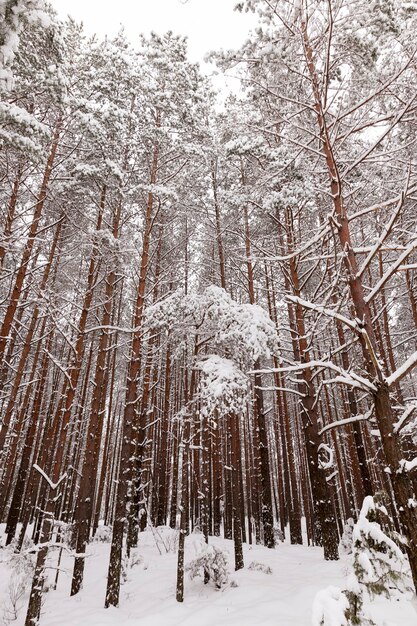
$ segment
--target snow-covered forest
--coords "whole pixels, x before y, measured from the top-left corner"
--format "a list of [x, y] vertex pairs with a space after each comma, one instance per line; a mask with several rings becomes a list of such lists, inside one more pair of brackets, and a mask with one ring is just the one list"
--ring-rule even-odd
[[240, 50], [213, 51], [209, 57], [219, 72], [239, 77], [239, 91], [219, 96], [205, 72], [188, 60], [186, 39], [171, 32], [145, 35], [132, 43], [122, 29], [114, 38], [89, 37], [74, 19], [62, 20], [45, 0], [0, 0], [0, 623], [6, 626], [71, 626], [80, 625], [206, 626], [411, 626], [417, 623], [417, 96], [417, 2], [401, 0], [244, 0], [235, 11], [253, 12], [256, 25]]

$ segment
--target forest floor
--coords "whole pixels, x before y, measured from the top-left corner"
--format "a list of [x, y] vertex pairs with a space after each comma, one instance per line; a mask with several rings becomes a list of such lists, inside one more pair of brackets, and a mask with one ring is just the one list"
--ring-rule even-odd
[[[176, 554], [165, 550], [172, 547], [172, 534], [166, 529], [159, 536], [149, 530], [141, 534], [138, 548], [134, 556], [137, 563], [129, 568], [121, 591], [120, 608], [103, 609], [110, 544], [102, 541], [89, 545], [84, 588], [78, 596], [69, 598], [73, 558], [67, 553], [63, 552], [57, 589], [46, 593], [42, 611], [41, 626], [311, 626], [313, 600], [318, 591], [330, 585], [344, 587], [349, 567], [347, 557], [343, 557], [337, 562], [324, 562], [321, 548], [280, 544], [274, 551], [261, 546], [244, 546], [245, 569], [231, 574], [231, 579], [237, 586], [230, 585], [220, 590], [204, 584], [201, 578], [190, 579], [186, 573], [184, 604], [175, 601]], [[30, 581], [15, 573], [14, 582], [10, 583], [12, 571], [19, 571], [19, 563], [9, 549], [0, 548], [0, 624], [6, 626], [23, 626]], [[375, 623], [379, 626], [415, 626], [417, 622], [417, 602], [412, 593], [388, 600], [380, 598], [370, 608]], [[193, 534], [186, 541], [186, 562], [194, 558], [201, 546], [201, 535]], [[233, 562], [233, 542], [211, 537], [213, 544], [227, 552], [231, 570]], [[55, 579], [58, 551], [52, 551], [49, 574], [51, 580]], [[253, 561], [271, 567], [272, 573], [247, 569]], [[17, 615], [12, 608], [14, 595]]]

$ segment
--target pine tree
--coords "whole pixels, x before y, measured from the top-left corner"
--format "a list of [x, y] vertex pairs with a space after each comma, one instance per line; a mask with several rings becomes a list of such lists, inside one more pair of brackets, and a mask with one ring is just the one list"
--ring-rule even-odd
[[404, 590], [407, 585], [407, 572], [405, 556], [396, 542], [383, 531], [378, 520], [381, 516], [387, 517], [387, 510], [381, 505], [377, 504], [371, 496], [367, 496], [364, 501], [359, 518], [353, 529], [352, 560], [353, 571], [348, 580], [348, 586], [345, 593], [349, 601], [349, 607], [345, 613], [349, 624], [363, 624], [372, 623], [363, 611], [363, 604], [364, 598], [372, 600], [376, 595], [385, 595], [388, 599], [392, 594], [392, 589]]

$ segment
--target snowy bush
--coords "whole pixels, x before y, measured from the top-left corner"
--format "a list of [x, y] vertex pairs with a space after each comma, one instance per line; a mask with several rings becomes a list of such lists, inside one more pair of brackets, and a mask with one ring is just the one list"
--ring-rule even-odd
[[139, 565], [143, 562], [143, 557], [139, 552], [137, 549], [133, 549], [130, 554], [129, 563], [129, 567], [132, 568]]
[[74, 524], [61, 522], [62, 521], [54, 521], [54, 528], [57, 534], [57, 542], [58, 540], [62, 543], [69, 546], [74, 547], [75, 534], [74, 530]]
[[112, 538], [112, 528], [103, 524], [104, 525], [99, 525], [96, 531], [94, 536], [93, 541], [97, 542], [106, 543], [110, 543]]
[[[7, 594], [5, 602], [3, 606], [3, 623], [7, 625], [18, 619], [19, 612], [24, 606], [26, 601], [25, 594], [29, 590], [32, 581], [34, 566], [32, 557], [29, 553], [29, 549], [33, 544], [27, 539], [24, 548], [20, 553], [11, 552], [9, 560], [9, 565], [11, 573], [7, 589]], [[10, 550], [14, 547], [10, 544]]]
[[151, 531], [157, 548], [159, 553], [162, 554], [164, 551], [166, 554], [171, 553], [176, 553], [178, 548], [179, 534], [179, 530], [164, 526], [156, 527], [150, 524]]
[[312, 626], [348, 626], [349, 623], [346, 617], [346, 612], [349, 607], [349, 602], [347, 597], [341, 589], [333, 586], [329, 586], [316, 594], [313, 604], [313, 611]]
[[393, 588], [403, 591], [407, 588], [406, 575], [406, 560], [401, 550], [395, 541], [384, 532], [377, 520], [378, 515], [387, 516], [387, 510], [381, 505], [377, 504], [371, 496], [367, 496], [364, 500], [358, 521], [353, 527], [351, 521], [346, 524], [344, 536], [346, 544], [351, 546], [352, 571], [347, 580], [347, 587], [343, 591], [336, 587], [329, 587], [317, 593], [313, 606], [313, 626], [376, 626], [364, 608], [364, 599], [372, 600], [376, 596], [381, 594], [389, 598]]
[[371, 496], [367, 496], [364, 500], [358, 521], [353, 528], [352, 537], [352, 558], [353, 572], [349, 578], [346, 593], [350, 605], [347, 612], [348, 624], [370, 624], [374, 623], [365, 615], [363, 608], [363, 600], [365, 596], [371, 599], [378, 595], [384, 595], [389, 598], [393, 587], [403, 592], [406, 587], [406, 560], [401, 550], [395, 541], [384, 532], [377, 520], [378, 515], [387, 516], [387, 510], [381, 505], [377, 504]]
[[255, 561], [253, 561], [249, 564], [248, 569], [250, 570], [262, 572], [262, 573], [270, 575], [272, 574], [272, 568], [269, 566], [262, 563]]
[[229, 583], [229, 579], [230, 573], [228, 561], [225, 553], [218, 548], [212, 545], [204, 544], [202, 550], [198, 556], [187, 564], [186, 569], [189, 573], [191, 580], [198, 576], [202, 576], [212, 582], [218, 590]]
[[405, 557], [397, 543], [383, 531], [377, 520], [378, 514], [387, 516], [387, 512], [384, 506], [376, 504], [371, 496], [367, 496], [364, 501], [358, 521], [353, 530], [353, 565], [354, 573], [359, 583], [365, 586], [371, 597], [381, 594], [389, 597], [392, 586], [402, 590], [406, 587], [405, 578], [407, 566]]
[[343, 533], [340, 542], [340, 549], [342, 553], [348, 555], [352, 554], [353, 536], [353, 530], [355, 524], [353, 518], [350, 518], [345, 521]]
[[175, 529], [168, 528], [162, 537], [162, 543], [166, 553], [176, 553], [178, 548], [179, 536], [179, 530]]
[[275, 526], [273, 530], [274, 534], [275, 542], [276, 544], [280, 542], [283, 543], [285, 540], [285, 535], [281, 528]]

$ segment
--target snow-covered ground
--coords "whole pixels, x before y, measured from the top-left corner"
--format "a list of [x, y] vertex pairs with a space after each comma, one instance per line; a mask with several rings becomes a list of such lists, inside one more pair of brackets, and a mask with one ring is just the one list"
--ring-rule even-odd
[[[192, 580], [186, 575], [184, 604], [178, 604], [175, 599], [176, 553], [166, 553], [163, 543], [149, 531], [140, 535], [139, 547], [135, 555], [136, 563], [127, 570], [127, 577], [122, 587], [120, 609], [103, 609], [109, 550], [109, 543], [92, 543], [88, 552], [84, 589], [77, 597], [69, 598], [73, 558], [67, 554], [63, 555], [57, 590], [46, 593], [40, 626], [306, 626], [310, 626], [313, 599], [317, 591], [329, 585], [344, 586], [349, 564], [345, 556], [339, 562], [324, 562], [321, 549], [283, 544], [272, 550], [259, 546], [244, 546], [245, 569], [236, 573], [232, 571], [230, 578], [238, 584], [218, 591], [210, 585], [204, 585], [200, 577]], [[378, 626], [417, 626], [417, 602], [412, 594], [389, 600], [380, 599], [371, 607], [373, 618]], [[10, 598], [9, 583], [11, 571], [10, 550], [0, 549], [0, 625], [23, 626], [28, 592], [18, 600], [19, 612], [16, 620], [10, 621]], [[192, 559], [201, 547], [201, 535], [191, 535], [186, 541], [186, 561]], [[215, 538], [212, 543], [228, 552], [231, 569], [233, 564], [233, 542]], [[247, 569], [253, 560], [272, 568], [272, 574]], [[56, 565], [58, 553], [54, 551], [49, 566]], [[55, 571], [50, 569], [50, 577], [55, 578]]]

